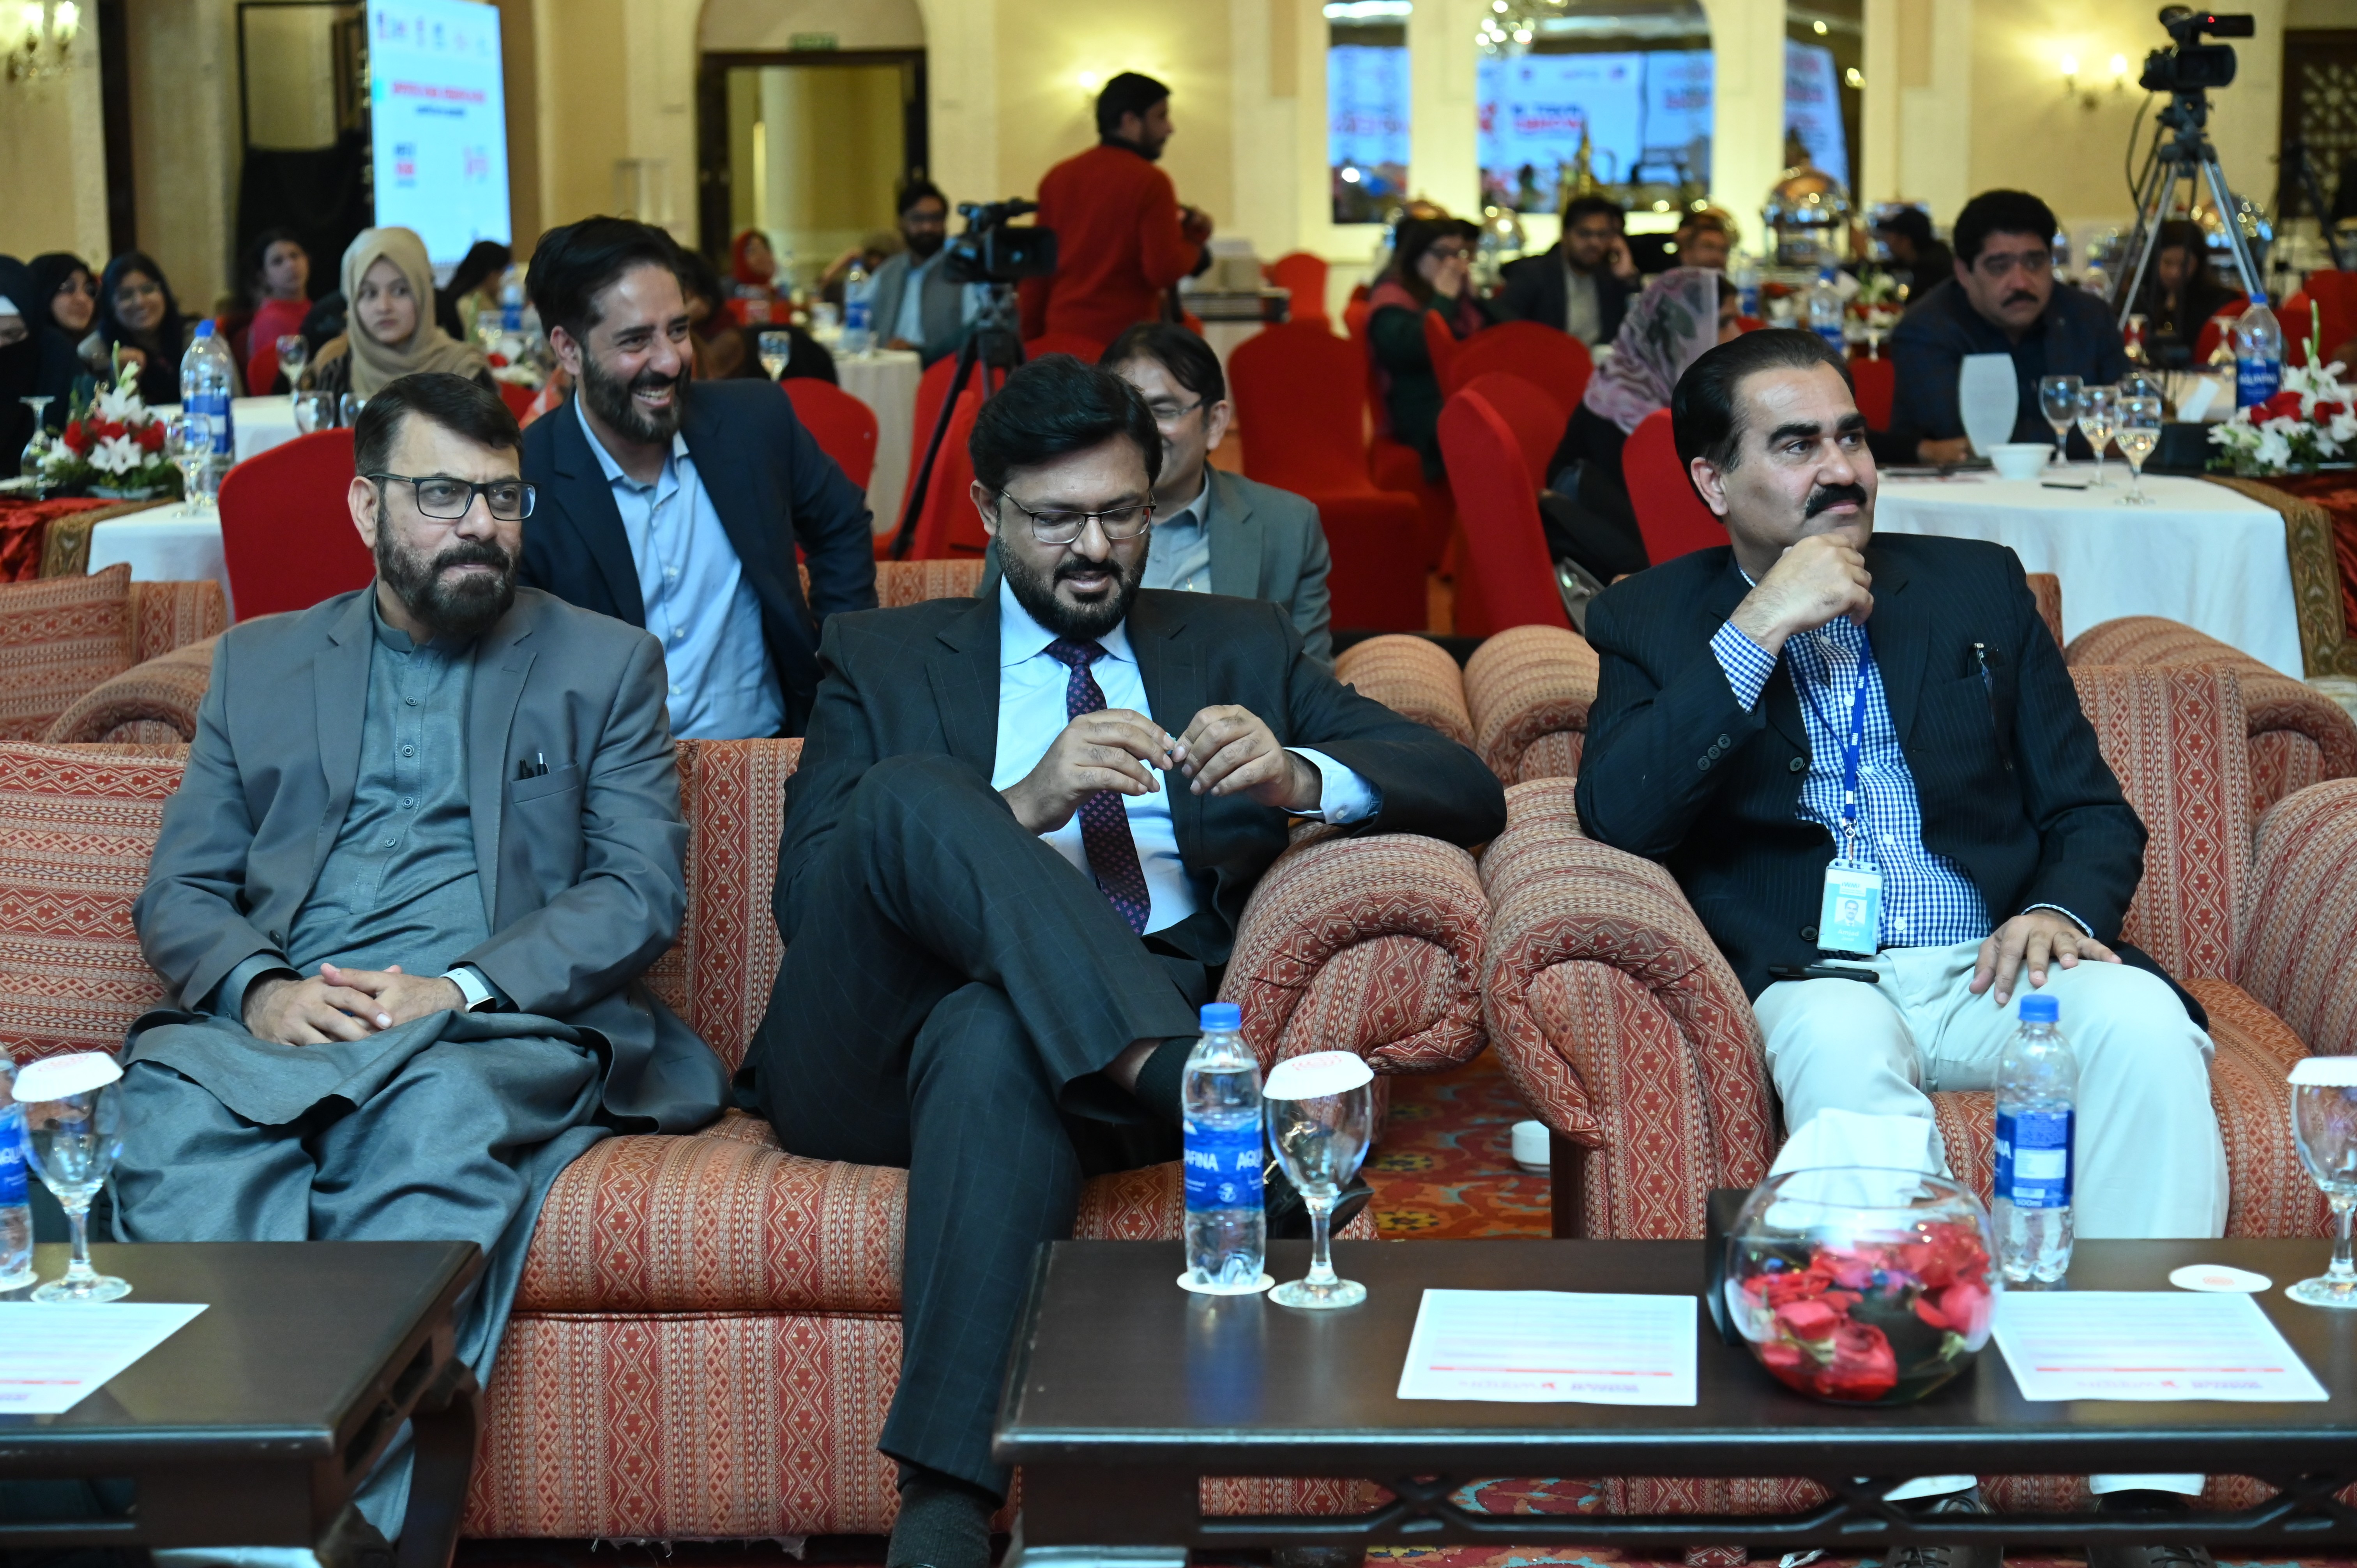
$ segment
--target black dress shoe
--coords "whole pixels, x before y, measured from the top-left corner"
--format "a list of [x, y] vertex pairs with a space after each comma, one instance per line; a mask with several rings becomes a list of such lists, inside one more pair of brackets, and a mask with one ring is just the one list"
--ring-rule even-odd
[[[1310, 1215], [1305, 1199], [1276, 1162], [1272, 1159], [1264, 1172], [1264, 1204], [1266, 1237], [1271, 1240], [1306, 1240], [1311, 1236]], [[1329, 1233], [1339, 1232], [1364, 1208], [1372, 1197], [1372, 1187], [1361, 1175], [1342, 1188], [1334, 1206]]]
[[[2211, 1552], [2207, 1547], [2179, 1542], [2139, 1543], [2102, 1542], [2088, 1545], [2089, 1568], [2217, 1568]], [[2098, 1498], [2098, 1512], [2138, 1512], [2185, 1513], [2190, 1510], [2191, 1499], [2179, 1494], [2146, 1489], [2110, 1492]]]
[[[2004, 1550], [2000, 1543], [1966, 1544], [1906, 1544], [1894, 1547], [1886, 1560], [1886, 1568], [2003, 1568]], [[1976, 1487], [1965, 1490], [1900, 1504], [1909, 1513], [1922, 1518], [1951, 1514], [1986, 1514], [1991, 1512]]]

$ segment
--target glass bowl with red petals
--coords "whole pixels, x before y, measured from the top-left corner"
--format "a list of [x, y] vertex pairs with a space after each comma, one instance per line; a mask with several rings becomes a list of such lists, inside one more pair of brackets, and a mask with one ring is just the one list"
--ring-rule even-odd
[[1825, 1167], [1789, 1171], [1755, 1188], [1729, 1236], [1724, 1289], [1729, 1322], [1770, 1374], [1799, 1392], [1836, 1402], [1900, 1404], [1921, 1398], [1968, 1368], [1988, 1337], [2001, 1281], [1993, 1262], [1995, 1234], [1986, 1209], [1971, 1191], [1943, 1175], [1868, 1167]]

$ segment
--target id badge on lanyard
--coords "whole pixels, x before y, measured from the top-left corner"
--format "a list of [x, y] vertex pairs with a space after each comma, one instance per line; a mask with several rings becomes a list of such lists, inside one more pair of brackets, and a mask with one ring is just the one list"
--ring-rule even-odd
[[1858, 854], [1860, 808], [1859, 789], [1867, 680], [1872, 657], [1870, 644], [1862, 639], [1857, 682], [1844, 758], [1844, 800], [1838, 854], [1827, 867], [1818, 927], [1818, 946], [1826, 952], [1869, 958], [1878, 950], [1883, 881], [1875, 863]]

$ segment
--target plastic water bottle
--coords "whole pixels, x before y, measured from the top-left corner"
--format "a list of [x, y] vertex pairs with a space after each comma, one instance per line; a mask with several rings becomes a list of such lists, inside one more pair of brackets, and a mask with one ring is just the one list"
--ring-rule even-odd
[[1760, 282], [1759, 265], [1748, 252], [1739, 252], [1735, 259], [1731, 281], [1738, 292], [1738, 314], [1755, 319], [1760, 319]]
[[208, 317], [198, 324], [195, 338], [184, 355], [180, 369], [181, 408], [184, 413], [202, 414], [211, 422], [213, 458], [203, 478], [206, 495], [217, 495], [221, 478], [232, 462], [231, 394], [235, 382], [234, 361], [227, 346], [216, 333], [216, 323]]
[[523, 328], [523, 317], [526, 297], [523, 267], [511, 263], [503, 276], [500, 295], [500, 328], [504, 335], [520, 335]]
[[2230, 332], [2236, 370], [2236, 407], [2251, 407], [2264, 403], [2280, 390], [2284, 352], [2282, 331], [2263, 294], [2254, 294], [2245, 311], [2235, 320]]
[[845, 275], [844, 317], [840, 342], [845, 352], [856, 356], [866, 355], [872, 346], [871, 315], [872, 279], [862, 263], [855, 261]]
[[28, 1203], [28, 1174], [25, 1151], [24, 1112], [13, 1098], [14, 1063], [5, 1049], [0, 1049], [0, 1291], [18, 1290], [35, 1282], [31, 1265], [32, 1225]]
[[2008, 1283], [2060, 1281], [2069, 1265], [2073, 1246], [2072, 1196], [2078, 1063], [2059, 1026], [2059, 1003], [2052, 995], [2032, 993], [2019, 999], [2019, 1026], [2001, 1057], [1996, 1090], [1996, 1142], [1995, 1210], [2000, 1267]]
[[1827, 340], [1836, 352], [1846, 354], [1844, 304], [1835, 281], [1835, 268], [1828, 264], [1820, 270], [1818, 280], [1811, 288], [1807, 301], [1808, 328]]
[[1189, 1285], [1215, 1293], [1245, 1293], [1256, 1288], [1265, 1269], [1265, 1230], [1263, 1192], [1264, 1149], [1260, 1073], [1257, 1060], [1242, 1036], [1240, 1008], [1234, 1004], [1212, 1003], [1200, 1007], [1201, 1036], [1187, 1059], [1182, 1084], [1184, 1116], [1185, 1232]]

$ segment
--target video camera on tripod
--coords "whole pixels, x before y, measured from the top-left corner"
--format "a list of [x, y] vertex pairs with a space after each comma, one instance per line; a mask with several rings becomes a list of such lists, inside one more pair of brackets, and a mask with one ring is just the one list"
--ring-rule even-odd
[[1037, 202], [1017, 199], [989, 203], [962, 203], [957, 209], [968, 227], [948, 243], [945, 265], [949, 280], [962, 284], [1011, 285], [1026, 278], [1050, 275], [1059, 261], [1056, 231], [1034, 226], [1014, 227], [1011, 219], [1038, 211]]
[[2148, 54], [2138, 84], [2147, 91], [2176, 94], [2204, 91], [2231, 85], [2235, 76], [2238, 59], [2232, 45], [2201, 42], [2201, 38], [2248, 38], [2256, 35], [2253, 14], [2222, 14], [2170, 5], [2162, 9], [2158, 19], [2175, 41], [2171, 47], [2154, 49]]
[[2169, 93], [2170, 102], [2158, 112], [2154, 140], [2138, 183], [2137, 218], [2126, 253], [2133, 258], [2115, 303], [2120, 325], [2125, 329], [2152, 259], [2153, 242], [2161, 221], [2177, 207], [2176, 194], [2180, 179], [2191, 185], [2191, 207], [2205, 196], [2222, 221], [2242, 291], [2254, 296], [2264, 293], [2260, 270], [2238, 220], [2238, 209], [2206, 130], [2210, 89], [2230, 85], [2238, 63], [2232, 45], [2202, 42], [2203, 38], [2255, 37], [2256, 25], [2252, 14], [2224, 14], [2170, 5], [2160, 9], [2158, 19], [2172, 38], [2172, 46], [2149, 52], [2138, 82], [2147, 91]]

